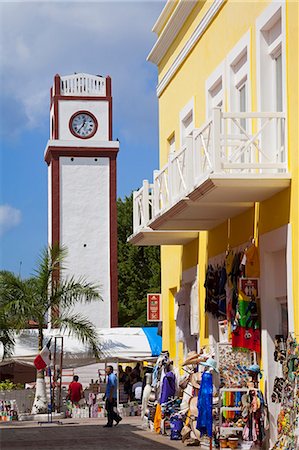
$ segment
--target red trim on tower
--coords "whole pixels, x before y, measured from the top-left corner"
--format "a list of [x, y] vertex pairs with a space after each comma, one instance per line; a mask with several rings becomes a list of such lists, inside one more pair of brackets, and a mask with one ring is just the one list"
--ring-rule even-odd
[[49, 146], [46, 151], [45, 158], [44, 158], [48, 165], [49, 165], [52, 160], [61, 156], [78, 157], [112, 157], [113, 155], [118, 153], [119, 148], [109, 148], [101, 147], [103, 148], [81, 147], [67, 147]]
[[111, 327], [118, 327], [118, 272], [117, 267], [118, 263], [117, 246], [117, 215], [116, 192], [116, 154], [110, 157], [110, 291], [111, 301], [110, 305], [111, 307], [110, 312], [111, 316]]
[[52, 180], [52, 215], [51, 219], [52, 221], [52, 235], [51, 239], [52, 239], [51, 245], [57, 244], [60, 245], [60, 176], [59, 157], [57, 156], [52, 158], [51, 165], [52, 174], [51, 172]]
[[110, 97], [104, 96], [96, 96], [72, 95], [73, 96], [67, 95], [55, 95], [53, 96], [59, 100], [68, 101], [70, 100], [72, 101], [76, 100], [75, 101], [81, 100], [79, 101], [109, 101]]

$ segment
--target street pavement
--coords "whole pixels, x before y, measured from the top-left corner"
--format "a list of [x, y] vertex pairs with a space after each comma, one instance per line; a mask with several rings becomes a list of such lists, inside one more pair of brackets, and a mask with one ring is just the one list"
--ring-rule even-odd
[[140, 417], [125, 417], [118, 426], [111, 428], [104, 428], [103, 426], [107, 421], [103, 419], [62, 419], [60, 424], [45, 424], [40, 425], [36, 422], [13, 422], [1, 423], [0, 428], [0, 450], [7, 450], [106, 450], [164, 450], [179, 449], [183, 450], [185, 448], [181, 441], [171, 441], [169, 437], [156, 434], [142, 429]]

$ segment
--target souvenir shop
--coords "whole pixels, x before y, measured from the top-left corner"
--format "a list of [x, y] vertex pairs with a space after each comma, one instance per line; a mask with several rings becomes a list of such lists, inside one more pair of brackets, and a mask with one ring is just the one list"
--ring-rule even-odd
[[[228, 248], [226, 254], [219, 258], [209, 261], [205, 281], [205, 309], [209, 319], [210, 344], [197, 351], [190, 351], [181, 367], [175, 368], [166, 351], [160, 354], [152, 374], [147, 375], [147, 381], [142, 400], [142, 417], [144, 426], [155, 432], [164, 434], [175, 440], [181, 440], [185, 446], [201, 446], [201, 448], [225, 448], [250, 449], [265, 448], [273, 450], [294, 450], [299, 448], [298, 423], [299, 413], [299, 346], [295, 336], [285, 330], [277, 329], [277, 333], [284, 330], [284, 333], [275, 335], [273, 350], [268, 356], [275, 367], [276, 378], [273, 383], [266, 382], [263, 368], [261, 336], [262, 323], [261, 319], [259, 251], [252, 240], [249, 247], [232, 251]], [[267, 390], [268, 402], [264, 394]], [[269, 396], [271, 403], [269, 408]], [[274, 430], [270, 430], [270, 424]]]

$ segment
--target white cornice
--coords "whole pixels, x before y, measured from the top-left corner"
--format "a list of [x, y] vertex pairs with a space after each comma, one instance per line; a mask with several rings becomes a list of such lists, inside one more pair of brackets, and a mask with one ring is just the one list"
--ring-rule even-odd
[[196, 44], [212, 21], [226, 0], [215, 0], [211, 6], [206, 13], [181, 51], [174, 61], [173, 63], [164, 76], [161, 80], [157, 87], [157, 96], [159, 97], [162, 92], [166, 87], [178, 69], [188, 56]]
[[196, 4], [198, 0], [180, 0], [173, 12], [169, 20], [155, 44], [147, 58], [147, 60], [152, 62], [157, 65], [158, 65], [164, 56], [181, 29], [186, 19], [189, 15]]
[[158, 34], [161, 32], [164, 26], [166, 21], [169, 17], [175, 7], [175, 0], [168, 0], [160, 15], [157, 20], [152, 29], [152, 31]]

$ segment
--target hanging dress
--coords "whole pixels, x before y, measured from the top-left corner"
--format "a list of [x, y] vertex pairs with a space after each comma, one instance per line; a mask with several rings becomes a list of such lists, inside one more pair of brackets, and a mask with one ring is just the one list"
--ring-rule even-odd
[[196, 428], [200, 431], [201, 435], [207, 435], [212, 438], [212, 421], [213, 423], [212, 414], [212, 400], [213, 394], [212, 373], [204, 372], [202, 376], [200, 388], [198, 396], [198, 401], [197, 405], [198, 409], [198, 414]]

